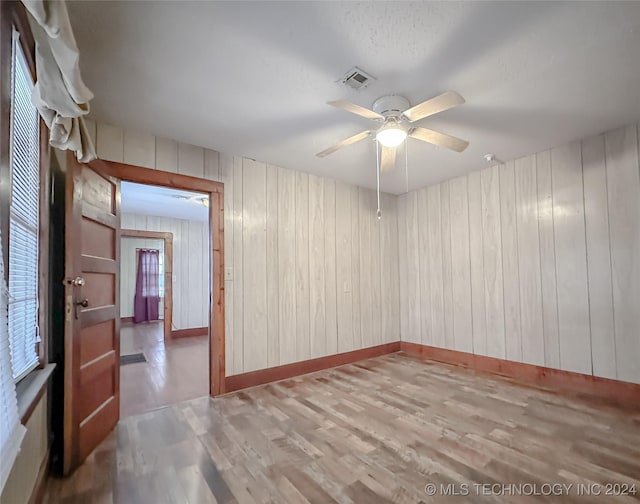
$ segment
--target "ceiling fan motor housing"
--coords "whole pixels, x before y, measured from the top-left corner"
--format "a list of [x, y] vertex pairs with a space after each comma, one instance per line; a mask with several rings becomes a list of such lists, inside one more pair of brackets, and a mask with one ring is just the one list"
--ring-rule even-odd
[[409, 101], [405, 98], [399, 95], [388, 95], [380, 98], [375, 101], [372, 108], [374, 111], [386, 117], [399, 117], [406, 110], [411, 107]]

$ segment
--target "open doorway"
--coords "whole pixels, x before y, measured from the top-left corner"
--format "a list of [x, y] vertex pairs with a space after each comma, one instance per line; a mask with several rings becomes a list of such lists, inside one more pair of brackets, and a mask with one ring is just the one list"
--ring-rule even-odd
[[[206, 294], [199, 304], [207, 307], [209, 315], [207, 347], [208, 388], [209, 396], [216, 396], [225, 393], [224, 213], [224, 185], [219, 182], [99, 159], [81, 165], [70, 151], [65, 158], [65, 169], [54, 170], [52, 176], [58, 213], [52, 214], [51, 237], [52, 249], [64, 257], [64, 269], [58, 269], [52, 280], [52, 298], [59, 300], [52, 320], [60, 335], [52, 345], [52, 352], [60, 352], [57, 359], [62, 370], [52, 392], [52, 408], [62, 421], [54, 426], [54, 437], [59, 440], [54, 451], [59, 472], [69, 475], [108, 434], [120, 419], [120, 286], [121, 182], [132, 182], [201, 193], [208, 198], [208, 248], [206, 254], [209, 267], [204, 277], [208, 282]], [[54, 285], [64, 285], [64, 291], [54, 290]]]
[[[213, 397], [225, 393], [226, 387], [225, 358], [225, 306], [224, 281], [224, 185], [220, 182], [116, 162], [97, 159], [90, 163], [90, 168], [105, 177], [115, 180], [196, 192], [208, 196], [209, 206], [208, 212], [209, 220], [208, 234], [210, 247], [207, 251], [210, 265], [208, 299], [202, 301], [209, 306], [209, 395]], [[119, 395], [119, 379], [117, 386]], [[120, 325], [118, 317], [118, 331]]]
[[209, 322], [210, 318], [209, 295], [210, 289], [209, 198], [207, 194], [123, 181], [121, 185], [120, 292], [120, 407], [121, 417], [142, 413], [173, 403], [208, 395], [209, 390]]

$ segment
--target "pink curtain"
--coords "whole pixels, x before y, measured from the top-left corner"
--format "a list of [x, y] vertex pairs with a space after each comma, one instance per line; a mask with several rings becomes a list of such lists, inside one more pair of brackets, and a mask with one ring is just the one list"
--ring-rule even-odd
[[136, 290], [134, 300], [134, 322], [137, 323], [154, 320], [158, 320], [159, 316], [159, 250], [149, 249], [138, 249], [138, 261], [136, 285]]

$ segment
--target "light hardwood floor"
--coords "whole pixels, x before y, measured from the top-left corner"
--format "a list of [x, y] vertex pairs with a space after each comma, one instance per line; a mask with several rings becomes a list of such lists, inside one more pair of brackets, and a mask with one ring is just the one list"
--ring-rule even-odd
[[[513, 382], [451, 366], [420, 361], [398, 353], [234, 393], [215, 399], [201, 398], [125, 419], [69, 480], [49, 480], [46, 503], [254, 503], [310, 503], [527, 502], [542, 502], [539, 498], [499, 495], [476, 496], [473, 484], [574, 484], [568, 495], [546, 499], [561, 502], [589, 502], [589, 498], [576, 496], [575, 484], [633, 483], [640, 491], [640, 407], [626, 410], [584, 399], [563, 397], [544, 390], [521, 386]], [[470, 484], [470, 495], [453, 497], [437, 494], [430, 498], [424, 491], [426, 484]], [[637, 502], [637, 498], [615, 498], [599, 496], [591, 502]]]
[[143, 352], [148, 362], [128, 364], [120, 367], [120, 396], [121, 418], [141, 413], [178, 402], [209, 395], [208, 346], [208, 336], [178, 338], [165, 345], [163, 335], [163, 321], [141, 324], [134, 324], [123, 325], [121, 329], [121, 355]]

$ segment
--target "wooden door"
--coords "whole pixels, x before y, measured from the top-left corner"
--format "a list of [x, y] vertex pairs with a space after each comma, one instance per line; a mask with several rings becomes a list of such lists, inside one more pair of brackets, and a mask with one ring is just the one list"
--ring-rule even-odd
[[72, 153], [67, 158], [65, 238], [66, 247], [65, 258], [65, 373], [64, 474], [72, 472], [107, 435], [119, 420], [119, 390], [120, 316], [119, 283], [120, 253], [119, 247], [120, 221], [120, 186], [118, 180], [100, 174], [88, 166], [78, 163]]

